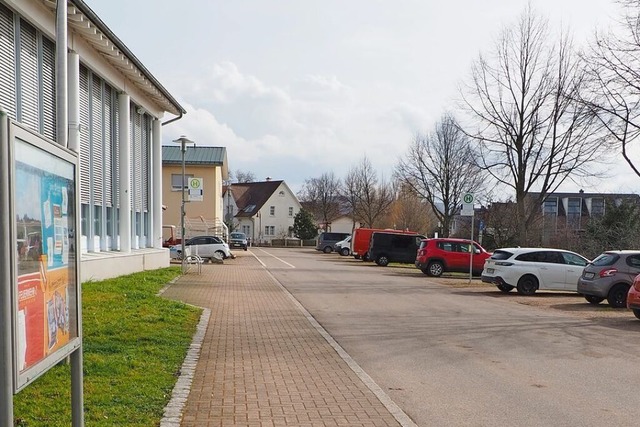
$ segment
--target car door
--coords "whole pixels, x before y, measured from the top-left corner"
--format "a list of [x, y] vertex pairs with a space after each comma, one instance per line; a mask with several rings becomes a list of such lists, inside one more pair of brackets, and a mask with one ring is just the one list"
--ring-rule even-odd
[[624, 265], [624, 269], [623, 273], [627, 278], [630, 283], [633, 283], [634, 279], [640, 272], [640, 254], [634, 254], [627, 256]]
[[558, 290], [564, 290], [567, 271], [567, 266], [565, 263], [561, 253], [556, 251], [540, 251], [536, 253], [536, 264], [540, 278], [539, 289]]
[[582, 274], [584, 269], [589, 261], [576, 254], [569, 252], [562, 252], [561, 254], [564, 260], [566, 274], [563, 289], [571, 291], [577, 291], [577, 284], [579, 279]]
[[471, 259], [470, 247], [469, 243], [460, 243], [456, 244], [457, 250], [454, 259], [456, 263], [455, 267], [454, 266], [455, 271], [468, 272], [470, 267]]
[[208, 258], [212, 257], [215, 251], [214, 240], [212, 237], [201, 237], [200, 239], [199, 250], [198, 254], [203, 258]]

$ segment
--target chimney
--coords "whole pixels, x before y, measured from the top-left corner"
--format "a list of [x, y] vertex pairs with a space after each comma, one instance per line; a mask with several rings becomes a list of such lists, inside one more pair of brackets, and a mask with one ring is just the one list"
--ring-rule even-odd
[[268, 176], [264, 179], [268, 182], [272, 180], [273, 179], [269, 176]]

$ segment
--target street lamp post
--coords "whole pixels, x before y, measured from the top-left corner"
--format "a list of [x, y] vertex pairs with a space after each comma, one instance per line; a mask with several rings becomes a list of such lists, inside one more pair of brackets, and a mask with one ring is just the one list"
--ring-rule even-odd
[[181, 220], [181, 270], [184, 275], [185, 267], [186, 252], [185, 249], [185, 205], [186, 201], [185, 192], [185, 160], [186, 144], [194, 144], [194, 141], [190, 140], [184, 135], [173, 141], [181, 144], [181, 154], [182, 156], [181, 161], [182, 171], [181, 175], [182, 179], [181, 192], [182, 190], [181, 207], [181, 212], [180, 216]]

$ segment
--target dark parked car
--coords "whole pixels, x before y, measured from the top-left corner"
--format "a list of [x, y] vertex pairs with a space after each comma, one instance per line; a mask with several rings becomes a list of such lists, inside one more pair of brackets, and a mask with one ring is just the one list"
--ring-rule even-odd
[[418, 234], [402, 234], [382, 231], [372, 233], [368, 252], [370, 259], [374, 261], [380, 266], [386, 266], [391, 262], [413, 264], [416, 259], [416, 255], [421, 241], [426, 237]]
[[230, 232], [229, 242], [229, 246], [232, 248], [241, 248], [246, 251], [248, 246], [248, 242], [247, 238], [245, 234], [240, 232], [232, 232], [231, 234]]
[[592, 304], [598, 304], [606, 298], [610, 306], [617, 308], [625, 308], [627, 295], [636, 275], [640, 274], [640, 251], [634, 250], [624, 250], [622, 251], [606, 251], [593, 260], [584, 270], [578, 281], [577, 291], [584, 296], [587, 301]]
[[318, 237], [316, 248], [316, 250], [321, 251], [325, 253], [331, 253], [334, 249], [334, 245], [348, 237], [351, 233], [329, 232], [322, 232]]

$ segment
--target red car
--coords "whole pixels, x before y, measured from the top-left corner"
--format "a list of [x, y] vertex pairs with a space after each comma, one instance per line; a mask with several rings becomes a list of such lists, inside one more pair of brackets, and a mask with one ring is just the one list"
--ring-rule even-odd
[[418, 250], [415, 265], [419, 269], [425, 274], [436, 277], [440, 276], [444, 272], [469, 272], [470, 266], [472, 261], [472, 274], [477, 276], [481, 275], [485, 261], [492, 255], [476, 242], [473, 242], [473, 256], [471, 261], [470, 240], [451, 238], [431, 238], [422, 240], [421, 244]]
[[640, 275], [637, 275], [635, 278], [633, 283], [629, 290], [627, 297], [627, 307], [632, 310], [635, 316], [640, 320]]

